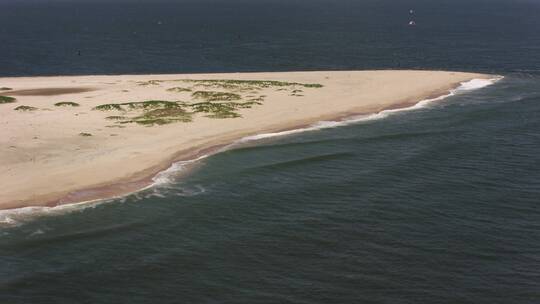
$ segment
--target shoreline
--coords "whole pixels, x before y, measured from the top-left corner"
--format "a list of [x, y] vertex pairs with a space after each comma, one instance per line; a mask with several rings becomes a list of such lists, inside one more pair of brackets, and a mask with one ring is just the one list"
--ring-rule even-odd
[[[210, 156], [225, 150], [244, 138], [251, 137], [256, 137], [262, 134], [275, 133], [284, 133], [312, 128], [314, 124], [329, 121], [338, 123], [346, 122], [359, 116], [377, 115], [387, 112], [401, 111], [413, 108], [424, 101], [443, 99], [453, 94], [453, 92], [465, 82], [460, 80], [449, 83], [445, 86], [432, 91], [419, 93], [415, 96], [408, 96], [393, 102], [389, 105], [381, 108], [361, 106], [352, 108], [346, 111], [326, 114], [301, 120], [293, 120], [287, 123], [279, 123], [269, 126], [241, 131], [231, 132], [204, 139], [201, 143], [172, 153], [166, 159], [143, 170], [132, 173], [130, 176], [112, 181], [108, 181], [89, 187], [82, 187], [74, 191], [64, 192], [60, 191], [38, 196], [25, 200], [24, 204], [13, 202], [0, 205], [0, 210], [12, 210], [27, 207], [54, 207], [64, 205], [79, 205], [118, 198], [148, 189], [156, 184], [156, 178], [179, 162], [191, 162], [200, 158]], [[469, 81], [473, 79], [494, 79], [495, 75], [471, 74]], [[183, 168], [181, 173], [176, 173], [177, 178], [190, 173], [192, 168], [191, 164]]]

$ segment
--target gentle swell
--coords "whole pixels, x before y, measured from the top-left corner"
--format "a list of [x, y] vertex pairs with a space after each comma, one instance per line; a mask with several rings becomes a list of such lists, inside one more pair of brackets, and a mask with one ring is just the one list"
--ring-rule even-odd
[[271, 163], [269, 164], [265, 164], [246, 169], [245, 171], [271, 170], [286, 168], [290, 168], [295, 166], [299, 166], [312, 163], [318, 163], [326, 161], [335, 160], [341, 159], [349, 157], [353, 157], [354, 155], [353, 153], [345, 152], [336, 153], [307, 157], [285, 161]]

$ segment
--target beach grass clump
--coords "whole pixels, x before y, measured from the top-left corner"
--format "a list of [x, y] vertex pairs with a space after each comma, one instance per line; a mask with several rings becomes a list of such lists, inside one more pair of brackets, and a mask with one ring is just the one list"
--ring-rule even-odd
[[196, 114], [197, 113], [201, 112], [206, 113], [211, 112], [213, 108], [217, 104], [210, 102], [202, 102], [198, 103], [190, 104], [190, 106]]
[[141, 86], [158, 85], [164, 81], [160, 80], [149, 80], [147, 81], [138, 81], [137, 84]]
[[155, 109], [147, 112], [143, 115], [140, 117], [146, 119], [169, 118], [182, 119], [186, 121], [191, 121], [190, 113], [185, 110], [181, 108], [164, 108], [160, 109]]
[[135, 123], [148, 126], [169, 124], [175, 122], [192, 122], [192, 113], [187, 111], [182, 107], [186, 104], [179, 102], [156, 100], [149, 100], [149, 101], [121, 103], [115, 104], [106, 104], [95, 107], [94, 109], [103, 111], [116, 110], [121, 111], [136, 110], [144, 112], [137, 116], [131, 118], [124, 116], [115, 115], [106, 117], [106, 119], [119, 121], [117, 123], [122, 124]]
[[192, 83], [203, 86], [210, 87], [219, 87], [225, 89], [231, 89], [252, 90], [275, 87], [283, 87], [298, 86], [302, 86], [306, 88], [320, 88], [324, 87], [320, 84], [307, 84], [292, 82], [277, 81], [263, 80], [233, 80], [227, 79], [215, 80], [211, 80], [205, 79], [201, 80], [183, 79], [182, 81]]
[[204, 117], [216, 119], [221, 119], [236, 118], [241, 117], [241, 115], [235, 112], [221, 112], [217, 113], [214, 113], [206, 115]]
[[207, 113], [205, 117], [218, 119], [233, 118], [237, 118], [242, 116], [236, 112], [236, 108], [235, 103], [220, 103], [204, 102], [202, 103], [198, 103], [190, 105], [195, 113]]
[[[251, 108], [255, 105], [262, 105], [262, 103], [256, 100], [254, 100], [250, 101], [241, 103], [228, 103], [231, 104], [237, 109], [242, 109]], [[262, 102], [262, 98], [260, 98], [261, 100]]]
[[295, 89], [291, 92], [290, 96], [294, 96], [299, 97], [305, 96], [302, 94], [300, 94], [304, 92], [304, 91], [299, 89]]
[[235, 110], [235, 108], [230, 105], [222, 103], [203, 102], [199, 103], [191, 104], [190, 106], [195, 113], [213, 113], [230, 112]]
[[80, 104], [73, 102], [60, 102], [53, 104], [58, 107], [79, 107], [80, 105]]
[[308, 88], [323, 88], [324, 86], [320, 84], [301, 84], [303, 87]]
[[248, 102], [239, 103], [237, 102], [215, 103], [211, 102], [205, 102], [197, 103], [189, 105], [192, 109], [194, 113], [208, 113], [204, 117], [221, 119], [228, 118], [237, 118], [242, 116], [236, 112], [238, 109], [242, 109], [251, 108], [255, 105], [261, 105], [261, 102], [251, 101]]
[[33, 111], [38, 110], [38, 108], [30, 106], [20, 105], [22, 106], [19, 106], [13, 109], [16, 111]]
[[245, 90], [249, 89], [249, 86], [244, 85], [246, 84], [236, 83], [231, 81], [225, 80], [198, 80], [186, 79], [178, 80], [179, 81], [181, 81], [191, 83], [195, 85], [195, 86], [202, 87], [208, 89], [214, 89], [235, 90]]
[[193, 93], [192, 92], [192, 97], [196, 99], [202, 99], [210, 102], [213, 101], [230, 101], [239, 100], [242, 98], [241, 95], [234, 93], [225, 92], [209, 91], [197, 91]]
[[187, 92], [192, 92], [192, 89], [188, 88], [178, 87], [173, 87], [166, 90], [169, 92], [174, 92], [178, 93]]
[[179, 103], [171, 101], [153, 100], [148, 100], [150, 101], [136, 102], [119, 103], [111, 104], [105, 104], [94, 107], [93, 110], [108, 111], [116, 110], [116, 111], [137, 110], [143, 110], [155, 108], [174, 108], [182, 106]]
[[105, 118], [108, 120], [123, 120], [127, 118], [124, 116], [109, 116]]
[[0, 87], [0, 91], [8, 91], [12, 90], [12, 88], [6, 87]]
[[141, 115], [133, 118], [129, 120], [122, 121], [119, 123], [136, 123], [142, 125], [150, 126], [157, 125], [163, 125], [172, 123], [177, 122], [192, 122], [192, 113], [188, 112], [181, 108], [163, 108], [161, 109], [155, 109], [148, 111]]
[[87, 137], [94, 136], [90, 133], [82, 132], [78, 134], [80, 135], [78, 136]]
[[100, 105], [93, 108], [93, 110], [108, 111], [114, 110], [121, 111], [122, 109], [121, 104], [102, 104], [104, 105]]
[[255, 102], [260, 104], [262, 104], [260, 103], [264, 101], [264, 97], [259, 97], [255, 98], [252, 98], [248, 100], [251, 102]]
[[148, 100], [150, 101], [134, 102], [122, 103], [121, 106], [126, 106], [130, 109], [142, 109], [142, 110], [154, 108], [177, 108], [181, 105], [176, 102], [171, 101], [153, 100]]
[[12, 103], [16, 102], [16, 98], [11, 97], [7, 96], [0, 96], [0, 104], [3, 104]]
[[131, 110], [138, 111], [138, 116], [130, 117], [119, 115], [107, 116], [106, 119], [111, 120], [116, 120], [118, 124], [125, 124], [134, 123], [147, 126], [162, 125], [178, 122], [192, 122], [194, 113], [205, 113], [205, 117], [222, 119], [229, 118], [237, 118], [242, 116], [236, 112], [240, 109], [251, 108], [256, 105], [261, 105], [262, 98], [260, 97], [249, 101], [243, 102], [227, 101], [241, 99], [240, 95], [231, 93], [207, 91], [197, 91], [202, 93], [195, 94], [196, 98], [202, 98], [221, 101], [217, 102], [207, 101], [190, 104], [184, 102], [176, 101], [148, 100], [150, 101], [107, 104], [96, 106], [94, 110], [108, 111], [113, 110], [124, 111], [124, 113]]

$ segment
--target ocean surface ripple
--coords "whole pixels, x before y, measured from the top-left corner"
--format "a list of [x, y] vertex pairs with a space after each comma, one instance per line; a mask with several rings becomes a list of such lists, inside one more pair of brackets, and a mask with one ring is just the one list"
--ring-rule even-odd
[[[128, 297], [143, 304], [151, 293], [153, 301], [168, 302], [180, 297], [188, 302], [199, 300], [254, 303], [262, 302], [323, 303], [328, 301], [349, 302], [377, 299], [409, 303], [416, 299], [440, 303], [442, 299], [473, 299], [477, 303], [502, 303], [501, 299], [512, 299], [511, 303], [533, 303], [538, 298], [540, 215], [537, 205], [540, 194], [540, 120], [540, 95], [537, 89], [538, 80], [509, 76], [491, 86], [459, 93], [408, 111], [395, 112], [380, 119], [371, 119], [296, 132], [242, 140], [221, 153], [197, 160], [200, 164], [192, 174], [178, 179], [174, 174], [184, 163], [177, 164], [153, 187], [126, 197], [105, 202], [48, 209], [37, 217], [34, 210], [18, 217], [11, 214], [13, 223], [0, 229], [0, 299], [16, 304], [21, 299], [41, 299], [45, 302], [68, 302], [83, 295], [91, 301], [112, 303]], [[79, 286], [95, 286], [90, 290]]]

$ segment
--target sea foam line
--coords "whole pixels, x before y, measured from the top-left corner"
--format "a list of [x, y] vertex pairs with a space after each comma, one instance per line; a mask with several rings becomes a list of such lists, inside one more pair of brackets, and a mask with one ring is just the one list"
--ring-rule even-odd
[[[156, 174], [152, 179], [153, 183], [137, 191], [127, 194], [105, 199], [100, 199], [60, 205], [52, 207], [27, 207], [5, 210], [0, 210], [0, 227], [7, 227], [18, 226], [26, 221], [40, 216], [53, 215], [59, 215], [94, 207], [97, 205], [126, 197], [157, 186], [161, 186], [172, 183], [179, 172], [183, 171], [186, 167], [210, 156], [211, 154], [207, 154], [198, 157], [194, 159], [176, 162], [172, 164], [169, 168]], [[230, 149], [240, 144], [269, 138], [285, 136], [324, 129], [333, 128], [385, 118], [395, 113], [414, 110], [423, 108], [432, 103], [449, 97], [457, 94], [486, 87], [495, 83], [505, 77], [500, 76], [495, 78], [487, 79], [475, 79], [461, 83], [459, 87], [451, 91], [447, 94], [434, 98], [422, 100], [412, 106], [404, 108], [386, 110], [373, 114], [353, 116], [343, 120], [335, 121], [321, 121], [307, 127], [284, 131], [271, 133], [265, 133], [244, 137], [220, 149], [213, 154]]]
[[268, 138], [285, 136], [300, 133], [338, 127], [385, 118], [395, 113], [421, 109], [436, 101], [442, 100], [457, 94], [482, 88], [486, 87], [495, 83], [503, 78], [503, 76], [494, 78], [488, 79], [474, 79], [466, 82], [462, 82], [459, 87], [448, 92], [448, 94], [429, 99], [422, 100], [415, 104], [409, 107], [394, 109], [384, 110], [380, 112], [371, 114], [351, 116], [346, 119], [337, 121], [320, 121], [307, 127], [279, 132], [269, 133], [265, 133], [244, 137], [230, 145], [235, 145], [247, 142], [259, 140]]

